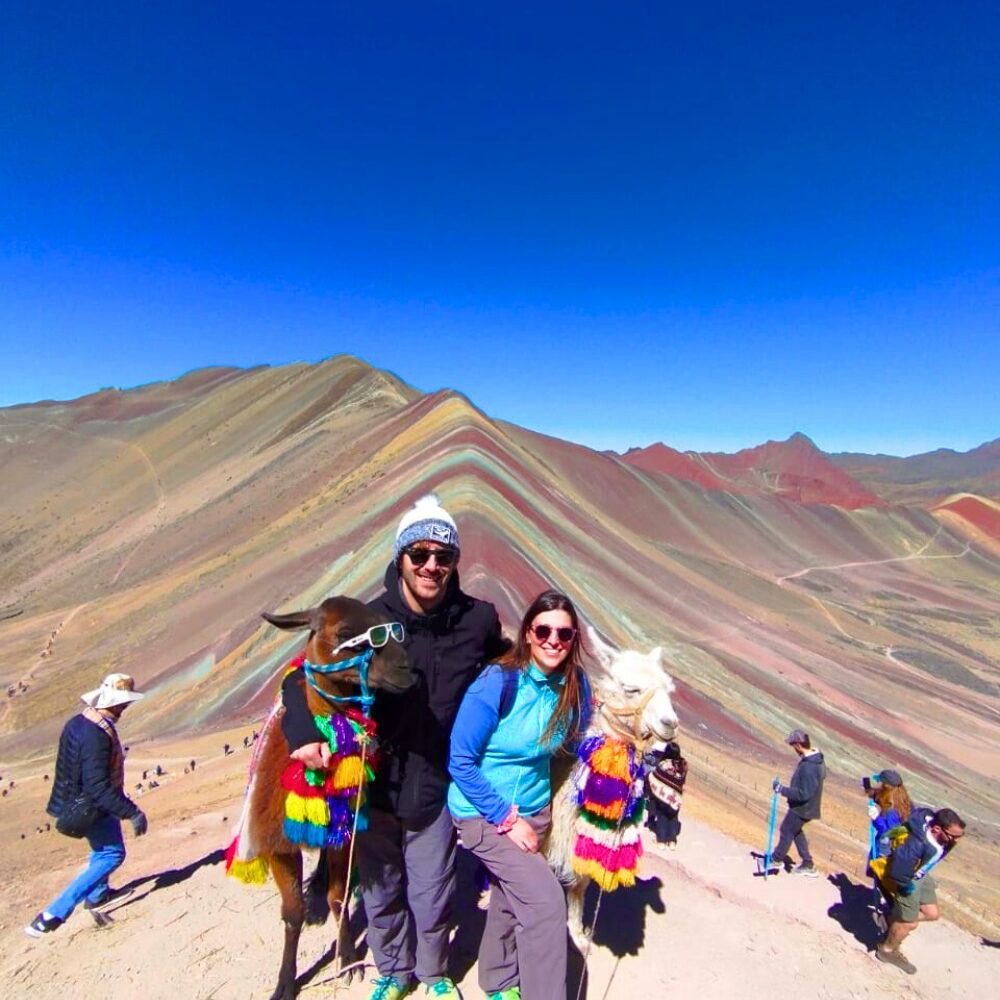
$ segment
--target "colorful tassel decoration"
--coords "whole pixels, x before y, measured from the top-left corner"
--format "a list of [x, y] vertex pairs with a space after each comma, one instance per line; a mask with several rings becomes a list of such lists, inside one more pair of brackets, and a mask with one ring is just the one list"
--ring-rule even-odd
[[[290, 761], [279, 779], [285, 792], [283, 831], [287, 840], [296, 845], [309, 848], [342, 847], [349, 842], [354, 829], [365, 830], [368, 826], [363, 788], [364, 782], [373, 780], [378, 761], [374, 722], [356, 708], [328, 716], [313, 716], [316, 727], [330, 746], [333, 757], [327, 769], [312, 769], [297, 761]], [[269, 875], [269, 865], [264, 857], [256, 856], [255, 841], [249, 823], [251, 792], [256, 780], [257, 759], [269, 731], [276, 722], [281, 703], [279, 699], [269, 716], [251, 762], [250, 775], [244, 797], [244, 807], [236, 835], [226, 853], [226, 873], [253, 885], [264, 883]], [[292, 661], [286, 674], [303, 667], [304, 657], [300, 655]]]
[[349, 841], [354, 827], [354, 814], [358, 812], [358, 829], [367, 828], [362, 783], [373, 775], [371, 767], [361, 757], [362, 746], [368, 747], [374, 735], [374, 725], [360, 713], [350, 710], [342, 715], [314, 716], [317, 727], [335, 752], [329, 768], [320, 770], [307, 768], [299, 761], [291, 761], [282, 774], [281, 783], [286, 790], [284, 832], [290, 843], [310, 847], [341, 847]]
[[580, 761], [575, 778], [579, 811], [576, 826], [577, 833], [571, 865], [578, 874], [593, 879], [604, 891], [612, 891], [622, 885], [633, 886], [643, 850], [638, 827], [644, 811], [642, 771], [641, 760], [633, 747], [613, 737], [600, 735], [589, 737], [582, 742], [578, 752]]
[[266, 882], [269, 872], [269, 866], [266, 859], [259, 857], [243, 860], [237, 857], [238, 851], [239, 837], [235, 836], [225, 854], [225, 870], [227, 874], [247, 884], [262, 884]]

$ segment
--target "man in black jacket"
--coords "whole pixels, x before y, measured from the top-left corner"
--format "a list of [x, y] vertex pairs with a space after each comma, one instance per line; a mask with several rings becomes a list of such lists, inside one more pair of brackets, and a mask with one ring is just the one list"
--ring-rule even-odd
[[[483, 665], [496, 659], [506, 649], [496, 608], [461, 591], [457, 569], [460, 551], [457, 525], [433, 495], [427, 495], [403, 516], [396, 534], [393, 558], [384, 575], [385, 591], [368, 604], [387, 622], [401, 622], [414, 686], [401, 696], [378, 691], [373, 714], [384, 761], [368, 791], [369, 826], [357, 839], [357, 860], [368, 923], [368, 941], [379, 973], [372, 1000], [398, 1000], [423, 983], [429, 996], [460, 997], [456, 987], [446, 974], [451, 901], [455, 885], [455, 830], [445, 804], [448, 784], [447, 760], [452, 726], [463, 695]], [[283, 687], [285, 714], [282, 724], [292, 755], [312, 767], [321, 767], [330, 754], [306, 710], [303, 698], [286, 683]]]
[[87, 909], [94, 909], [110, 901], [116, 894], [108, 885], [109, 876], [123, 863], [126, 854], [121, 829], [121, 820], [130, 820], [137, 837], [147, 832], [146, 816], [123, 791], [124, 755], [114, 726], [126, 707], [143, 696], [134, 690], [134, 680], [128, 675], [116, 673], [106, 676], [100, 687], [81, 696], [87, 709], [67, 721], [61, 734], [53, 784], [47, 811], [58, 820], [72, 809], [92, 813], [93, 818], [84, 834], [91, 848], [91, 856], [87, 867], [48, 908], [39, 913], [25, 929], [27, 934], [38, 938], [59, 928], [81, 901]]
[[822, 753], [812, 747], [809, 735], [801, 729], [794, 729], [785, 740], [798, 755], [799, 760], [789, 785], [782, 785], [779, 779], [774, 780], [774, 791], [788, 799], [789, 807], [780, 827], [778, 844], [772, 856], [773, 863], [780, 866], [788, 864], [788, 852], [793, 840], [800, 857], [800, 864], [792, 872], [810, 877], [817, 877], [818, 873], [810, 853], [804, 830], [806, 823], [820, 817], [822, 792], [826, 769]]
[[887, 888], [893, 901], [888, 932], [885, 941], [876, 948], [876, 957], [881, 961], [896, 966], [909, 974], [915, 973], [916, 968], [903, 954], [900, 947], [902, 942], [921, 922], [939, 920], [935, 883], [928, 873], [948, 855], [964, 834], [966, 824], [953, 810], [945, 808], [935, 812], [925, 808], [914, 808], [906, 824], [907, 836], [892, 850], [886, 870]]

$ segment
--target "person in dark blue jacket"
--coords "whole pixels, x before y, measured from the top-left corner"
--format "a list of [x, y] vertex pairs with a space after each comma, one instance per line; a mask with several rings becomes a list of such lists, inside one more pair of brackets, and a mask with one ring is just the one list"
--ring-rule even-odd
[[939, 920], [935, 883], [928, 873], [951, 852], [964, 833], [966, 824], [953, 810], [946, 808], [935, 811], [925, 808], [914, 808], [906, 825], [906, 836], [890, 854], [886, 874], [893, 902], [888, 931], [884, 942], [877, 947], [876, 956], [880, 961], [894, 965], [910, 975], [917, 969], [903, 954], [900, 947], [902, 942], [921, 922]]
[[462, 702], [451, 734], [449, 807], [463, 844], [488, 870], [493, 888], [478, 958], [479, 982], [489, 1000], [549, 1000], [566, 995], [567, 905], [563, 888], [538, 848], [551, 822], [550, 760], [556, 751], [573, 744], [589, 723], [591, 696], [580, 662], [579, 625], [575, 609], [567, 596], [548, 590], [535, 598], [522, 620], [515, 648], [498, 664], [490, 665], [469, 689]]
[[84, 835], [92, 849], [89, 864], [61, 894], [24, 929], [27, 934], [38, 937], [56, 930], [64, 923], [81, 901], [87, 909], [94, 909], [107, 903], [117, 895], [108, 885], [109, 876], [123, 863], [126, 855], [121, 828], [121, 820], [130, 820], [137, 836], [143, 835], [148, 827], [145, 814], [124, 792], [124, 755], [115, 727], [126, 707], [144, 696], [135, 690], [133, 678], [116, 672], [107, 676], [100, 687], [81, 696], [87, 709], [67, 721], [61, 734], [53, 784], [46, 812], [58, 819], [82, 801], [95, 815]]
[[787, 799], [789, 807], [780, 827], [778, 844], [772, 856], [773, 862], [780, 867], [788, 863], [788, 851], [793, 841], [800, 856], [800, 863], [793, 873], [817, 878], [818, 873], [810, 853], [804, 830], [806, 823], [821, 816], [821, 801], [826, 769], [822, 753], [811, 746], [810, 736], [802, 729], [794, 729], [785, 740], [798, 755], [799, 760], [789, 785], [783, 785], [776, 777], [773, 790]]

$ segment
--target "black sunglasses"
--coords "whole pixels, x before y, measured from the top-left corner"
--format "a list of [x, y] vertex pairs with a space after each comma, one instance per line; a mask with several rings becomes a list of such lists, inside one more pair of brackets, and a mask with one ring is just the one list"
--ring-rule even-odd
[[531, 630], [539, 642], [546, 642], [554, 632], [558, 641], [563, 644], [569, 644], [573, 640], [577, 633], [577, 629], [570, 627], [561, 627], [555, 628], [545, 624], [532, 626]]
[[451, 548], [437, 549], [432, 549], [425, 547], [408, 547], [403, 550], [415, 567], [420, 567], [426, 564], [433, 555], [437, 565], [443, 567], [450, 567], [455, 563], [457, 556], [457, 551]]

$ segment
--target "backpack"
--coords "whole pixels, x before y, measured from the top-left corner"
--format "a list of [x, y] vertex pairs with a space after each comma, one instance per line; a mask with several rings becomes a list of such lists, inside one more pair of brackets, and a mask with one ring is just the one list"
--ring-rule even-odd
[[509, 715], [516, 697], [519, 671], [515, 669], [507, 669], [501, 668], [502, 687], [499, 705], [499, 720], [504, 719]]
[[892, 856], [899, 847], [909, 838], [910, 832], [908, 827], [903, 823], [887, 831], [890, 845], [890, 855], [873, 858], [869, 860], [868, 873], [878, 881], [888, 896], [893, 897], [898, 889], [895, 882], [887, 874], [888, 866]]

